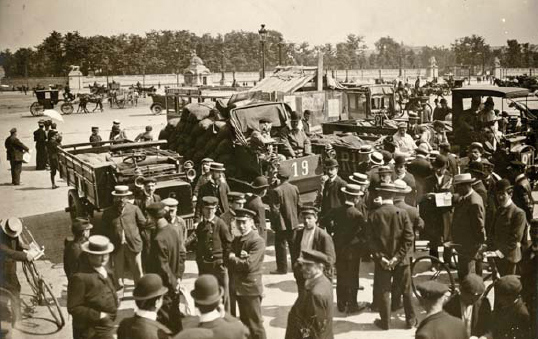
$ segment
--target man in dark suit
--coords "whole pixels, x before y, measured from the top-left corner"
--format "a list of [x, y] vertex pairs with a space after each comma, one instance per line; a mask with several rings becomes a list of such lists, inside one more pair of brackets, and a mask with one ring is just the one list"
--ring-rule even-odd
[[199, 329], [206, 329], [211, 331], [213, 335], [211, 338], [228, 339], [245, 339], [249, 338], [249, 332], [247, 328], [243, 323], [226, 313], [222, 315], [223, 311], [221, 309], [224, 292], [223, 288], [219, 284], [217, 280], [213, 275], [203, 274], [198, 277], [195, 282], [194, 288], [191, 292], [196, 307], [200, 313], [200, 317], [193, 317], [185, 319], [184, 326], [186, 329], [181, 332], [179, 336], [190, 339], [195, 338], [194, 334], [200, 334]]
[[205, 274], [211, 274], [215, 276], [224, 292], [224, 305], [229, 312], [229, 279], [227, 267], [226, 267], [228, 255], [229, 255], [233, 238], [228, 227], [223, 220], [216, 216], [216, 212], [218, 204], [218, 198], [211, 196], [203, 196], [201, 203], [203, 204], [202, 211], [202, 220], [199, 222], [195, 231], [196, 237], [196, 261], [200, 275]]
[[392, 178], [393, 181], [398, 180], [403, 180], [411, 190], [408, 194], [405, 195], [405, 203], [410, 206], [417, 206], [416, 195], [416, 184], [414, 176], [406, 170], [406, 158], [402, 155], [398, 155], [395, 157], [394, 172]]
[[90, 235], [90, 231], [93, 227], [93, 226], [88, 219], [78, 218], [72, 223], [71, 231], [72, 229], [73, 236], [65, 239], [64, 243], [65, 245], [63, 259], [63, 263], [64, 271], [68, 280], [71, 278], [74, 273], [78, 272], [80, 263], [81, 254], [83, 253], [81, 245], [87, 241]]
[[427, 157], [429, 153], [426, 149], [422, 147], [418, 147], [416, 150], [416, 158], [409, 163], [407, 170], [414, 176], [416, 183], [416, 188], [417, 192], [416, 199], [419, 203], [421, 201], [423, 196], [425, 193], [424, 187], [425, 185], [425, 179], [433, 173], [431, 162], [428, 161]]
[[364, 234], [366, 227], [366, 218], [355, 206], [358, 202], [364, 193], [359, 185], [348, 184], [341, 190], [345, 195], [345, 204], [332, 210], [326, 217], [334, 226], [333, 238], [336, 251], [337, 297], [337, 307], [340, 312], [354, 313], [360, 311], [364, 305], [359, 305], [357, 301], [357, 295], [359, 288], [358, 278], [360, 267], [361, 250], [364, 250], [366, 240]]
[[531, 325], [529, 311], [520, 296], [522, 285], [518, 276], [514, 275], [508, 275], [497, 279], [494, 286], [495, 296], [495, 308], [492, 317], [492, 332], [493, 338], [525, 339], [534, 336], [530, 333]]
[[275, 234], [275, 247], [276, 261], [277, 269], [270, 274], [286, 274], [288, 269], [286, 243], [291, 248], [292, 244], [293, 232], [298, 224], [298, 213], [300, 202], [300, 196], [298, 188], [290, 183], [289, 180], [291, 173], [289, 169], [280, 166], [278, 173], [278, 177], [281, 183], [271, 191], [269, 197], [271, 216], [271, 226]]
[[178, 233], [171, 227], [165, 217], [166, 215], [165, 204], [161, 202], [157, 202], [147, 206], [147, 210], [149, 222], [154, 224], [156, 229], [152, 241], [148, 261], [148, 272], [158, 274], [169, 291], [164, 296], [162, 307], [159, 311], [158, 316], [158, 320], [169, 328], [174, 334], [181, 330], [179, 319], [179, 296], [178, 294], [181, 277], [185, 269], [184, 257], [180, 254], [179, 247], [180, 241]]
[[485, 212], [482, 199], [472, 188], [472, 184], [474, 180], [468, 172], [463, 174], [459, 174], [454, 177], [454, 184], [455, 190], [458, 195], [455, 199], [454, 211], [452, 225], [452, 238], [458, 252], [458, 277], [461, 281], [468, 273], [475, 273], [481, 277], [482, 272], [480, 271], [481, 265], [477, 268], [477, 262], [481, 263], [482, 257], [482, 253], [485, 248]]
[[[515, 205], [522, 209], [525, 213], [527, 222], [533, 219], [534, 203], [532, 195], [532, 188], [528, 179], [525, 174], [525, 164], [521, 162], [517, 161], [511, 162], [511, 167], [514, 171], [515, 175], [515, 178], [513, 183], [514, 187], [513, 192], [512, 199]], [[522, 245], [522, 249], [526, 249], [528, 246], [527, 236], [528, 232], [528, 225], [526, 225], [521, 241]]]
[[488, 197], [488, 193], [486, 188], [483, 182], [485, 176], [485, 172], [483, 170], [483, 166], [482, 162], [471, 162], [468, 167], [467, 170], [475, 180], [472, 184], [473, 189], [482, 199], [485, 211], [487, 209]]
[[[452, 221], [452, 206], [437, 206], [434, 193], [453, 193], [453, 182], [452, 178], [447, 170], [448, 161], [446, 157], [439, 154], [433, 162], [434, 173], [425, 179], [424, 193], [424, 197], [420, 203], [420, 207], [419, 211], [425, 225], [423, 235], [425, 239], [429, 240], [429, 254], [439, 259], [439, 254], [438, 247], [449, 240]], [[443, 253], [443, 259], [445, 263], [451, 264], [451, 248], [445, 247]]]
[[330, 235], [324, 230], [317, 226], [317, 214], [319, 210], [315, 206], [305, 205], [299, 210], [304, 221], [304, 227], [295, 230], [291, 247], [290, 252], [293, 270], [300, 294], [304, 289], [304, 280], [299, 259], [300, 255], [303, 250], [315, 250], [325, 254], [330, 264], [325, 269], [326, 276], [331, 280], [333, 268], [336, 258], [335, 250], [333, 241]]
[[10, 135], [5, 141], [5, 146], [7, 154], [7, 160], [10, 161], [12, 182], [13, 185], [20, 185], [20, 178], [22, 170], [23, 155], [25, 152], [29, 152], [29, 150], [17, 137], [17, 129], [13, 127], [10, 131]]
[[[139, 207], [145, 218], [147, 218], [147, 211], [146, 209], [150, 204], [161, 201], [161, 197], [155, 193], [156, 187], [156, 179], [151, 177], [143, 178], [143, 188], [137, 195], [134, 201], [134, 205]], [[144, 271], [148, 271], [148, 262], [149, 254], [151, 250], [151, 240], [152, 236], [155, 231], [155, 226], [149, 222], [145, 227], [140, 227], [140, 236], [142, 240], [143, 246], [141, 255], [142, 265]]]
[[440, 154], [446, 157], [448, 161], [448, 166], [447, 168], [450, 175], [453, 176], [458, 173], [458, 162], [455, 154], [451, 153], [450, 152], [450, 144], [447, 142], [439, 144], [439, 150]]
[[[91, 143], [95, 143], [103, 141], [102, 140], [101, 136], [99, 134], [99, 127], [94, 126], [94, 127], [91, 128], [92, 133], [89, 138], [89, 142]], [[98, 145], [92, 145], [92, 147], [98, 147]]]
[[488, 298], [483, 297], [485, 286], [481, 277], [471, 273], [466, 276], [462, 281], [460, 285], [460, 293], [454, 294], [446, 303], [443, 307], [446, 312], [451, 315], [462, 320], [465, 326], [467, 332], [467, 336], [484, 337], [491, 334], [491, 330], [492, 326], [491, 321], [491, 306]]
[[201, 203], [204, 196], [212, 196], [217, 198], [217, 206], [216, 215], [219, 216], [229, 209], [228, 196], [230, 189], [224, 177], [225, 168], [222, 163], [213, 162], [210, 164], [211, 180], [200, 187], [200, 189], [198, 193], [195, 214], [195, 220], [199, 221], [203, 204]]
[[376, 319], [374, 324], [382, 329], [386, 330], [390, 329], [391, 299], [391, 291], [394, 285], [403, 295], [406, 326], [410, 329], [416, 326], [416, 318], [411, 299], [411, 288], [410, 255], [413, 244], [414, 236], [411, 222], [407, 213], [393, 205], [394, 194], [398, 192], [393, 183], [383, 183], [377, 188], [382, 199], [382, 205], [369, 215], [368, 240], [375, 262], [374, 285], [379, 294], [379, 311], [381, 319]]
[[344, 204], [345, 198], [341, 190], [347, 183], [338, 174], [339, 165], [335, 159], [330, 158], [325, 160], [324, 165], [324, 174], [326, 178], [321, 194], [321, 210], [320, 214], [321, 222], [321, 226], [325, 228], [329, 232], [331, 232], [331, 225], [326, 224], [324, 217], [333, 209], [341, 206]]
[[267, 239], [266, 218], [265, 214], [266, 210], [266, 206], [261, 199], [267, 194], [267, 190], [269, 186], [268, 179], [264, 176], [260, 176], [256, 177], [251, 186], [252, 188], [252, 196], [248, 198], [245, 206], [244, 207], [257, 213], [254, 218], [254, 224], [260, 235], [266, 243]]
[[230, 191], [228, 194], [229, 210], [221, 214], [219, 218], [223, 220], [229, 228], [230, 232], [234, 238], [242, 235], [241, 234], [238, 229], [235, 222], [236, 213], [234, 212], [238, 209], [244, 208], [244, 205], [246, 202], [245, 194], [240, 192]]
[[307, 250], [301, 252], [300, 258], [303, 276], [305, 280], [305, 288], [304, 292], [299, 294], [297, 299], [291, 309], [288, 318], [285, 339], [303, 338], [322, 339], [330, 339], [334, 338], [333, 331], [333, 298], [332, 285], [329, 279], [323, 273], [324, 269], [329, 263], [328, 259], [323, 253], [313, 250]]
[[106, 267], [110, 254], [114, 249], [114, 245], [104, 236], [95, 235], [90, 237], [88, 242], [83, 244], [82, 248], [86, 255], [79, 271], [75, 273], [68, 283], [67, 308], [73, 319], [73, 338], [101, 338], [112, 339], [115, 331], [115, 323], [119, 302], [116, 291], [115, 279], [112, 272], [108, 271]]
[[133, 298], [137, 306], [134, 316], [121, 321], [117, 333], [118, 339], [162, 339], [169, 338], [173, 334], [167, 327], [156, 320], [158, 312], [163, 302], [163, 296], [168, 292], [168, 288], [164, 286], [162, 280], [158, 274], [146, 274], [137, 283], [133, 292]]
[[427, 281], [416, 286], [420, 296], [419, 301], [426, 311], [426, 318], [423, 319], [417, 329], [415, 336], [416, 339], [468, 339], [469, 337], [462, 321], [454, 316], [450, 315], [443, 311], [443, 305], [450, 295], [448, 287], [435, 281]]
[[39, 128], [33, 132], [36, 151], [36, 170], [45, 170], [47, 162], [47, 153], [46, 149], [47, 145], [47, 135], [44, 129], [44, 120], [40, 119], [38, 123]]
[[531, 245], [523, 253], [520, 265], [522, 288], [522, 297], [529, 311], [531, 320], [532, 333], [535, 333], [535, 337], [531, 339], [538, 339], [538, 219], [533, 219], [530, 223], [530, 229]]
[[147, 222], [141, 211], [138, 207], [127, 202], [127, 197], [132, 194], [129, 190], [128, 186], [116, 186], [112, 193], [114, 201], [114, 205], [104, 210], [102, 218], [103, 234], [109, 238], [115, 249], [112, 253], [112, 261], [116, 277], [121, 280], [120, 286], [123, 286], [124, 270], [125, 265], [132, 274], [135, 284], [142, 275], [142, 265], [141, 252], [143, 247], [143, 243], [140, 234], [140, 230], [146, 227]]
[[240, 320], [249, 328], [250, 334], [252, 339], [266, 339], [266, 334], [263, 325], [263, 319], [261, 309], [261, 304], [263, 292], [262, 271], [262, 267], [265, 249], [265, 242], [258, 233], [253, 230], [254, 222], [255, 212], [247, 209], [238, 209], [236, 212], [235, 222], [242, 235], [234, 240], [232, 244], [232, 249], [229, 254], [228, 263], [231, 278], [235, 282], [231, 285], [235, 290], [230, 290], [230, 294], [234, 294], [237, 301], [240, 313]]
[[512, 193], [512, 186], [508, 180], [503, 179], [496, 184], [495, 193], [497, 199], [498, 205], [489, 238], [489, 244], [488, 249], [495, 251], [498, 257], [494, 258], [498, 272], [501, 276], [515, 274], [517, 265], [521, 259], [521, 241], [526, 224], [525, 212], [514, 204], [511, 199]]

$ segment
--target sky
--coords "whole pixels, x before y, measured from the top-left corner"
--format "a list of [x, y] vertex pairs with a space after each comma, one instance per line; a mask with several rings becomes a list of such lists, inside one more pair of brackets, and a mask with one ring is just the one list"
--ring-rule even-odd
[[409, 46], [449, 46], [455, 39], [473, 34], [482, 35], [491, 46], [504, 46], [507, 39], [516, 39], [520, 42], [538, 43], [538, 0], [0, 0], [0, 50], [37, 46], [54, 30], [64, 33], [75, 30], [84, 36], [126, 33], [143, 34], [152, 30], [188, 30], [200, 35], [204, 33], [217, 34], [234, 30], [257, 31], [263, 23], [267, 29], [279, 30], [289, 42], [308, 42], [312, 45], [342, 42], [349, 33], [364, 35], [366, 44], [372, 50], [376, 40], [384, 36], [389, 36]]

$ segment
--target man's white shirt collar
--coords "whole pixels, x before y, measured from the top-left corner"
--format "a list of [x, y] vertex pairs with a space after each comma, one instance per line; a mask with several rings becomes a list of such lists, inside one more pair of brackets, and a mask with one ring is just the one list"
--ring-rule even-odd
[[156, 321], [157, 317], [157, 312], [153, 311], [144, 310], [140, 309], [137, 309], [135, 313], [137, 315], [140, 317], [155, 321]]
[[102, 266], [98, 267], [93, 267], [94, 270], [98, 273], [104, 278], [106, 279], [108, 277], [108, 273], [104, 267]]
[[210, 322], [222, 317], [219, 311], [215, 309], [215, 310], [212, 311], [208, 313], [202, 314], [200, 316], [200, 322]]

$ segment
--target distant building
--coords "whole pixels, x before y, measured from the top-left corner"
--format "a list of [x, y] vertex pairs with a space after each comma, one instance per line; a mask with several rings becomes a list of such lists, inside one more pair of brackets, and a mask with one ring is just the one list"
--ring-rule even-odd
[[194, 50], [191, 53], [191, 59], [189, 67], [185, 69], [184, 74], [185, 84], [188, 86], [197, 86], [208, 85], [208, 78], [211, 74], [209, 69], [205, 66], [201, 58], [197, 56]]

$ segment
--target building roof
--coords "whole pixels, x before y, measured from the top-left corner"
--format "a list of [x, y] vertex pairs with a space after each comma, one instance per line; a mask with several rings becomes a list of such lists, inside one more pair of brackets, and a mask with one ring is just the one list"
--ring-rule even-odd
[[293, 66], [288, 66], [286, 67], [278, 67], [274, 73], [261, 81], [254, 87], [249, 90], [252, 91], [260, 91], [268, 93], [277, 92], [281, 92], [290, 94], [296, 91], [315, 78], [317, 74], [317, 67]]
[[461, 97], [485, 96], [500, 97], [506, 98], [525, 97], [529, 94], [529, 90], [525, 88], [513, 87], [505, 87], [483, 86], [468, 86], [470, 87], [457, 88], [452, 90], [453, 95], [457, 95]]

